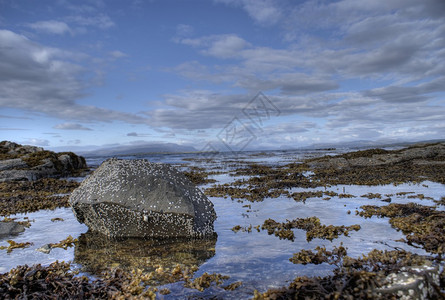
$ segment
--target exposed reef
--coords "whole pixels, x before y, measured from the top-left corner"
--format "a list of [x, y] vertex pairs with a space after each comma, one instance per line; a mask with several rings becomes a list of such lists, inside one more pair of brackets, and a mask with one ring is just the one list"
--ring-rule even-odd
[[205, 190], [206, 195], [217, 197], [227, 197], [251, 201], [251, 202], [262, 201], [266, 198], [276, 198], [282, 196], [292, 197], [297, 201], [304, 201], [309, 198], [326, 196], [327, 201], [329, 197], [336, 196], [343, 198], [354, 196], [346, 194], [329, 195], [330, 191], [305, 192], [291, 193], [288, 189], [295, 188], [307, 188], [328, 187], [332, 185], [369, 185], [400, 184], [408, 182], [420, 183], [426, 180], [445, 184], [445, 142], [435, 144], [419, 145], [399, 150], [392, 150], [374, 149], [352, 152], [335, 156], [325, 156], [306, 160], [301, 163], [292, 163], [277, 167], [263, 165], [255, 163], [251, 163], [242, 168], [238, 168], [233, 174], [237, 176], [251, 176], [246, 179], [238, 179], [231, 183], [213, 185]]

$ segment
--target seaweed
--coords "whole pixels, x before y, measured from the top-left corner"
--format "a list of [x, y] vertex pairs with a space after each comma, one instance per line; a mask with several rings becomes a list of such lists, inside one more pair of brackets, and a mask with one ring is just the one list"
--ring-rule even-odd
[[0, 246], [0, 250], [7, 250], [7, 253], [9, 253], [13, 251], [15, 249], [26, 248], [34, 244], [29, 242], [18, 243], [12, 240], [7, 240], [7, 244], [8, 242], [9, 246]]
[[[373, 250], [367, 255], [357, 259], [347, 256], [347, 250], [343, 247], [335, 247], [331, 252], [322, 247], [317, 247], [315, 252], [308, 250], [302, 250], [294, 255], [290, 260], [294, 263], [299, 264], [315, 264], [326, 263], [337, 266], [333, 271], [333, 275], [322, 277], [313, 277], [301, 276], [297, 277], [286, 287], [275, 289], [271, 289], [263, 293], [255, 291], [254, 298], [258, 300], [263, 299], [396, 299], [398, 295], [396, 290], [391, 293], [384, 293], [379, 288], [383, 287], [386, 283], [387, 275], [396, 273], [408, 266], [421, 266], [431, 264], [425, 257], [407, 252], [398, 250], [388, 251]], [[440, 292], [436, 292], [436, 297], [441, 298]]]
[[42, 209], [54, 209], [60, 207], [68, 207], [69, 205], [68, 200], [69, 194], [80, 185], [78, 182], [50, 178], [46, 178], [35, 181], [3, 182], [0, 183], [0, 216], [6, 216], [18, 213], [33, 212]]
[[298, 218], [290, 221], [288, 220], [282, 224], [272, 219], [266, 219], [261, 227], [262, 230], [267, 230], [269, 234], [273, 234], [281, 239], [294, 240], [295, 236], [291, 229], [295, 228], [305, 230], [306, 232], [306, 238], [308, 242], [315, 238], [327, 239], [331, 241], [337, 238], [342, 234], [348, 236], [351, 230], [357, 231], [361, 229], [360, 225], [343, 226], [345, 225], [338, 226], [321, 224], [320, 219], [314, 216], [313, 217], [303, 218]]
[[411, 245], [421, 245], [427, 251], [431, 253], [438, 254], [440, 258], [445, 252], [445, 212], [435, 210], [434, 207], [425, 206], [413, 203], [403, 204], [397, 204], [393, 203], [383, 207], [373, 206], [361, 206], [362, 211], [358, 215], [367, 218], [374, 216], [390, 218], [389, 223], [395, 228], [402, 231], [406, 235], [407, 243]]

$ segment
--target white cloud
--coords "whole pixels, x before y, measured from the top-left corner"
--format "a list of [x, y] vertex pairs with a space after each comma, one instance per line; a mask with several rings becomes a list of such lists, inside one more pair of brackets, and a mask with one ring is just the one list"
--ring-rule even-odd
[[219, 58], [231, 58], [239, 56], [241, 51], [249, 47], [250, 45], [247, 41], [234, 34], [224, 34], [222, 35], [215, 35], [207, 36], [199, 38], [190, 38], [180, 39], [179, 42], [183, 44], [195, 47], [201, 48], [201, 53], [207, 55], [213, 56]]
[[127, 57], [128, 55], [120, 51], [116, 50], [109, 52], [109, 54], [112, 58], [116, 59], [124, 57]]
[[223, 36], [219, 36], [214, 39], [211, 44], [209, 48], [203, 51], [205, 54], [221, 58], [226, 58], [238, 56], [239, 52], [249, 46], [247, 42], [241, 38], [235, 35], [225, 35]]
[[91, 16], [78, 15], [69, 17], [66, 19], [71, 22], [81, 26], [88, 27], [96, 27], [102, 29], [108, 29], [114, 26], [115, 26], [115, 24], [109, 16], [105, 14], [101, 13]]
[[275, 0], [215, 0], [215, 2], [220, 3], [225, 3], [225, 4], [243, 8], [254, 21], [262, 25], [271, 25], [275, 24], [280, 21], [283, 16], [283, 8], [285, 1]]
[[30, 24], [28, 26], [33, 29], [44, 32], [48, 33], [57, 34], [62, 34], [69, 33], [71, 30], [69, 26], [66, 23], [54, 20], [51, 20], [47, 21], [41, 21]]
[[20, 143], [23, 144], [37, 146], [42, 147], [49, 146], [50, 144], [49, 140], [43, 139], [34, 138], [30, 138], [26, 140], [27, 141]]
[[93, 129], [84, 126], [80, 124], [74, 123], [61, 123], [63, 124], [58, 124], [53, 127], [54, 129], [69, 130], [83, 130], [90, 131]]
[[122, 121], [134, 124], [146, 123], [147, 119], [135, 115], [92, 106], [78, 105], [76, 101], [85, 97], [89, 84], [81, 79], [88, 72], [81, 64], [72, 62], [83, 58], [83, 63], [90, 63], [85, 56], [55, 48], [46, 47], [33, 42], [23, 36], [7, 30], [0, 30], [0, 75], [0, 106], [41, 113], [50, 116], [67, 120], [112, 122], [113, 121]]
[[179, 37], [183, 37], [190, 36], [194, 31], [194, 30], [193, 26], [185, 24], [178, 24], [176, 28], [176, 35]]

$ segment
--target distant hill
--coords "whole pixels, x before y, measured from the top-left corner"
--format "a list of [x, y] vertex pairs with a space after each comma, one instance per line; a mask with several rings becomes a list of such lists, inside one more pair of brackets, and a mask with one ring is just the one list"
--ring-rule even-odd
[[197, 151], [194, 147], [190, 146], [180, 145], [173, 143], [149, 143], [145, 144], [129, 145], [124, 145], [108, 147], [101, 148], [91, 151], [85, 151], [79, 152], [86, 156], [102, 156], [125, 155], [129, 155], [151, 153], [174, 153], [195, 152]]

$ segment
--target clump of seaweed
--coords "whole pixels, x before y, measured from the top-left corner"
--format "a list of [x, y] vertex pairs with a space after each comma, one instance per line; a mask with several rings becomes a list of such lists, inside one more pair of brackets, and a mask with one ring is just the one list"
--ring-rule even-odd
[[406, 198], [410, 199], [414, 199], [416, 198], [422, 200], [434, 200], [434, 198], [425, 196], [424, 194], [418, 194], [416, 195], [411, 195]]
[[309, 198], [319, 198], [323, 197], [323, 192], [321, 191], [307, 191], [305, 192], [295, 192], [290, 195], [294, 200], [300, 202], [304, 202]]
[[223, 288], [228, 291], [233, 291], [239, 287], [242, 286], [243, 283], [241, 281], [238, 281], [234, 282], [224, 287]]
[[379, 193], [368, 193], [360, 196], [366, 198], [371, 199], [381, 199], [382, 197], [383, 196]]
[[288, 194], [288, 191], [280, 190], [270, 190], [265, 187], [253, 187], [249, 188], [235, 187], [229, 184], [225, 184], [221, 185], [216, 185], [209, 188], [205, 190], [205, 194], [209, 196], [216, 197], [231, 197], [231, 199], [244, 199], [253, 202], [263, 201], [266, 198], [276, 198], [283, 194]]
[[18, 213], [33, 212], [42, 209], [54, 209], [60, 207], [69, 207], [68, 198], [70, 193], [79, 186], [78, 182], [50, 178], [46, 178], [35, 181], [3, 182], [0, 183], [0, 215], [5, 216]]
[[68, 247], [74, 247], [74, 246], [78, 241], [79, 240], [74, 238], [70, 235], [65, 239], [63, 240], [58, 243], [50, 243], [49, 246], [51, 248], [61, 248], [65, 250], [67, 250]]
[[206, 172], [204, 168], [196, 167], [197, 166], [192, 166], [189, 171], [187, 171], [183, 172], [186, 177], [193, 183], [196, 185], [200, 185], [217, 182], [216, 181], [215, 179], [209, 179], [208, 176], [211, 175], [211, 172]]
[[333, 251], [329, 251], [324, 247], [317, 246], [315, 250], [318, 251], [315, 253], [310, 250], [301, 250], [300, 252], [294, 253], [293, 257], [288, 259], [295, 264], [304, 264], [302, 265], [311, 264], [319, 264], [323, 263], [334, 264], [338, 264], [341, 260], [341, 259], [347, 255], [346, 249], [342, 246], [338, 247], [334, 247]]
[[395, 228], [401, 230], [406, 235], [407, 243], [411, 245], [421, 245], [426, 251], [441, 255], [445, 254], [445, 212], [435, 210], [434, 207], [425, 206], [413, 203], [403, 204], [397, 204], [393, 203], [383, 207], [373, 206], [363, 206], [360, 208], [364, 211], [359, 212], [359, 216], [368, 217], [377, 216], [390, 218], [389, 223]]
[[214, 274], [209, 274], [206, 272], [192, 281], [189, 281], [185, 283], [185, 287], [196, 289], [200, 291], [204, 291], [204, 289], [208, 288], [214, 283], [215, 285], [219, 285], [223, 284], [224, 280], [226, 280], [230, 278], [231, 277], [219, 274], [212, 273]]
[[143, 285], [142, 275], [134, 273], [132, 274], [118, 269], [103, 273], [101, 278], [91, 282], [86, 276], [76, 276], [76, 272], [71, 272], [71, 264], [63, 262], [55, 262], [46, 267], [40, 265], [28, 266], [19, 266], [0, 276], [0, 294], [9, 299], [25, 298], [40, 299], [51, 299], [55, 298], [66, 299], [87, 299], [91, 298], [100, 299], [125, 299], [137, 296], [149, 299], [155, 299], [156, 295], [153, 290]]
[[[102, 272], [97, 280], [91, 280], [84, 276], [77, 276], [78, 272], [72, 270], [71, 263], [61, 262], [55, 262], [47, 266], [35, 265], [30, 267], [26, 265], [17, 267], [4, 274], [0, 274], [0, 294], [7, 299], [29, 298], [36, 299], [120, 299], [156, 299], [157, 291], [161, 295], [168, 295], [171, 291], [167, 288], [159, 289], [149, 285], [154, 274], [144, 272], [138, 268], [127, 272], [121, 269], [110, 269]], [[192, 280], [193, 273], [197, 270], [178, 265], [174, 269], [167, 271], [160, 267], [153, 272], [168, 278], [170, 282], [184, 281], [184, 286], [202, 291], [214, 285], [221, 285], [230, 277], [219, 274], [210, 274], [206, 273]], [[223, 288], [227, 290], [233, 290], [240, 286], [242, 282], [235, 282]]]
[[306, 231], [306, 238], [308, 242], [315, 238], [327, 239], [331, 241], [337, 238], [342, 234], [348, 237], [350, 229], [357, 231], [361, 229], [360, 225], [357, 224], [349, 226], [340, 225], [342, 226], [327, 225], [321, 224], [320, 219], [314, 216], [313, 217], [303, 218], [299, 218], [281, 223], [277, 222], [272, 219], [266, 219], [261, 228], [268, 231], [268, 234], [273, 234], [281, 239], [286, 239], [294, 241], [295, 236], [291, 229], [298, 228]]
[[29, 247], [30, 246], [34, 244], [29, 242], [18, 243], [12, 240], [7, 240], [7, 244], [8, 242], [9, 246], [0, 246], [0, 250], [7, 250], [7, 253], [9, 253], [13, 251], [14, 249], [25, 248]]

